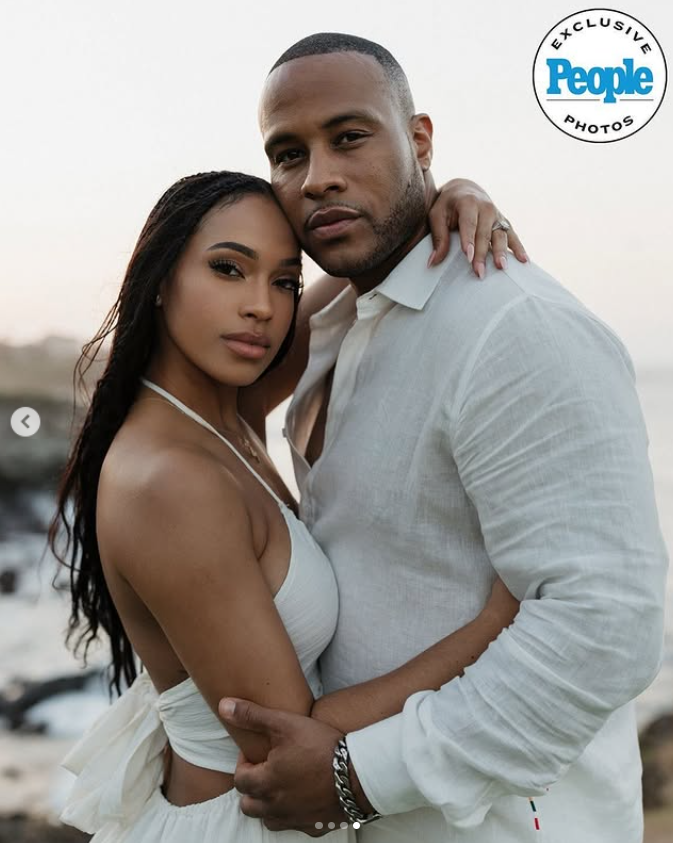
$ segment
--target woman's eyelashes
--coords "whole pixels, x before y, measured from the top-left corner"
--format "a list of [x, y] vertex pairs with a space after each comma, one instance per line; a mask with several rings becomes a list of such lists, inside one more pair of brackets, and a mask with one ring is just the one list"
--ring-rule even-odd
[[279, 279], [279, 282], [289, 285], [284, 288], [288, 289], [294, 292], [298, 292], [301, 288], [302, 284], [301, 280], [294, 278], [289, 278]]
[[[245, 276], [243, 271], [234, 261], [226, 259], [216, 259], [209, 261], [210, 267], [219, 274], [229, 277], [239, 277], [244, 278]], [[301, 280], [293, 277], [277, 278], [273, 283], [285, 289], [298, 292], [301, 288], [302, 284]]]
[[243, 273], [236, 263], [230, 260], [220, 259], [209, 260], [210, 267], [217, 272], [224, 275], [230, 276], [235, 273], [242, 277], [243, 277]]

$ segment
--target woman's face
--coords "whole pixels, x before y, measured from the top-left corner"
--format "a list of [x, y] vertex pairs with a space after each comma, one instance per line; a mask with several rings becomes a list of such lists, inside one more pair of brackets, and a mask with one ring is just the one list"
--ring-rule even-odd
[[[255, 381], [273, 360], [289, 329], [294, 311], [295, 292], [300, 283], [301, 262], [299, 245], [286, 218], [274, 201], [266, 197], [255, 195], [245, 197], [226, 207], [213, 209], [205, 216], [180, 257], [170, 278], [161, 288], [164, 329], [172, 343], [191, 363], [218, 382], [236, 386], [245, 386]], [[230, 334], [254, 334], [264, 345], [250, 345], [244, 341], [227, 338]]]

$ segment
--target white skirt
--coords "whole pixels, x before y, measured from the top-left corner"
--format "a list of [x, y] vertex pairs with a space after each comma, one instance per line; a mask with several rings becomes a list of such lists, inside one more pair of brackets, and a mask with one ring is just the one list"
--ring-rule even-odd
[[[181, 807], [168, 802], [158, 787], [146, 803], [141, 813], [128, 825], [111, 822], [105, 825], [93, 836], [92, 843], [193, 843], [258, 843], [305, 843], [310, 838], [301, 831], [269, 831], [261, 820], [249, 817], [242, 813], [239, 806], [241, 795], [235, 788], [207, 801]], [[338, 843], [356, 843], [356, 831], [350, 826], [346, 829], [337, 829], [329, 833], [329, 840]]]

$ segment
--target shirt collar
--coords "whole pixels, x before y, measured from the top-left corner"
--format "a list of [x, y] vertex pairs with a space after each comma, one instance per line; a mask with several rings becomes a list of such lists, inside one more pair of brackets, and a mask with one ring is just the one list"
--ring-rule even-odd
[[439, 280], [446, 268], [444, 264], [428, 268], [427, 263], [433, 249], [432, 238], [429, 233], [420, 241], [415, 246], [380, 284], [375, 288], [376, 292], [401, 305], [417, 310], [422, 310], [435, 289]]
[[435, 289], [445, 268], [444, 264], [428, 268], [427, 262], [433, 249], [431, 234], [428, 234], [414, 247], [380, 284], [372, 290], [359, 296], [353, 286], [349, 285], [321, 310], [311, 316], [309, 322], [310, 327], [328, 327], [339, 324], [349, 317], [353, 317], [359, 304], [372, 297], [373, 293], [380, 293], [391, 301], [416, 310], [422, 310]]

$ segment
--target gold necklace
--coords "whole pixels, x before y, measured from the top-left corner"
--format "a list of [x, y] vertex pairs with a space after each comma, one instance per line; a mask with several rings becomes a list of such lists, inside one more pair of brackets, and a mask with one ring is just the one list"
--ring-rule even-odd
[[236, 430], [225, 427], [222, 427], [222, 430], [236, 437], [241, 445], [243, 450], [246, 454], [260, 464], [261, 460], [256, 450], [253, 446], [251, 441], [247, 435]]
[[227, 432], [232, 433], [238, 438], [244, 452], [253, 459], [259, 463], [261, 463], [261, 459], [255, 449], [254, 449], [250, 440], [247, 436], [236, 431], [229, 431], [228, 429], [224, 428]]

